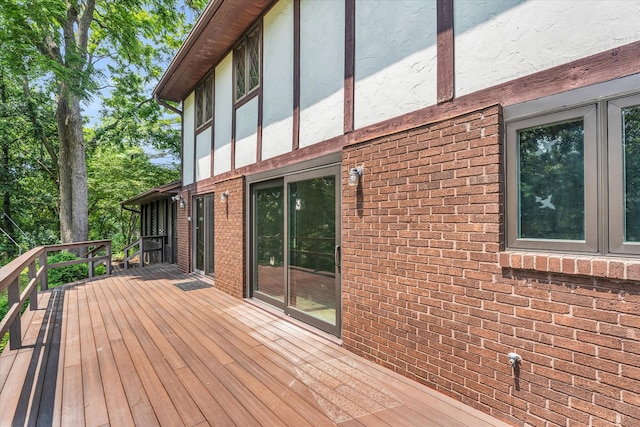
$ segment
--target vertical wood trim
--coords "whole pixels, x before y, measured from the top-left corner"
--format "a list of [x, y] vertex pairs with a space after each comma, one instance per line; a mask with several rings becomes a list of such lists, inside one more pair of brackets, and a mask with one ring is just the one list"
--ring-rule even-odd
[[232, 121], [231, 144], [231, 156], [230, 163], [231, 161], [230, 170], [235, 172], [235, 162], [236, 140], [236, 114], [237, 110], [236, 103], [236, 84], [235, 49], [232, 49], [232, 96], [233, 100], [232, 105]]
[[454, 96], [454, 42], [453, 19], [453, 0], [437, 0], [437, 102], [440, 103], [451, 101]]
[[186, 98], [182, 100], [181, 128], [181, 132], [180, 137], [181, 137], [180, 156], [180, 174], [181, 186], [185, 182], [184, 177], [184, 173], [185, 169], [184, 168], [185, 162], [184, 153], [185, 143], [184, 139], [185, 135], [184, 128], [185, 130], [185, 117], [184, 113], [185, 109], [185, 102]]
[[344, 133], [348, 133], [354, 130], [354, 83], [355, 61], [355, 0], [345, 0], [345, 69], [344, 92]]
[[193, 143], [193, 148], [192, 171], [192, 182], [197, 182], [197, 138], [199, 131], [197, 127], [197, 123], [196, 123], [198, 111], [197, 102], [197, 97], [194, 90], [194, 97], [193, 120], [193, 139], [192, 137]]
[[263, 93], [264, 82], [263, 73], [263, 55], [264, 51], [263, 32], [263, 26], [261, 21], [259, 30], [260, 40], [259, 67], [260, 70], [258, 95], [258, 120], [257, 127], [256, 162], [260, 162], [262, 159], [262, 141], [263, 119], [263, 100], [264, 102]]
[[215, 66], [211, 74], [213, 80], [212, 83], [212, 105], [211, 134], [210, 160], [210, 177], [213, 177], [215, 173], [214, 170], [215, 141], [215, 120], [216, 116], [215, 105], [215, 85], [216, 81]]
[[294, 0], [293, 5], [294, 9], [293, 14], [294, 23], [293, 58], [293, 112], [293, 133], [292, 150], [296, 151], [299, 147], [300, 108], [300, 86], [301, 82], [300, 73], [301, 68], [300, 59], [301, 55], [300, 48], [301, 39], [300, 29], [301, 25], [300, 20], [301, 19], [300, 12], [300, 0]]

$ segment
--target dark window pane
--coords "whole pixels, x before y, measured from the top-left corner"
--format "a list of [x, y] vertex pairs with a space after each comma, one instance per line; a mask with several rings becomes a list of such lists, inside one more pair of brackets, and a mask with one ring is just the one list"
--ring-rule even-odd
[[246, 91], [245, 80], [245, 52], [246, 48], [245, 44], [241, 44], [235, 51], [234, 56], [235, 69], [236, 89], [236, 98], [240, 98], [245, 95]]
[[259, 85], [260, 48], [259, 35], [258, 31], [254, 31], [248, 38], [247, 43], [249, 62], [249, 76], [248, 89], [251, 90]]
[[622, 124], [624, 151], [624, 162], [623, 166], [624, 174], [624, 213], [625, 217], [624, 222], [624, 238], [625, 242], [640, 242], [640, 106], [622, 108]]
[[203, 108], [204, 104], [204, 94], [201, 86], [196, 89], [196, 100], [195, 98], [196, 106], [195, 104], [196, 112], [196, 127], [200, 127], [204, 122]]
[[519, 238], [546, 239], [585, 240], [584, 156], [584, 130], [583, 119], [530, 128], [518, 132], [519, 166]]
[[210, 120], [213, 116], [213, 75], [211, 75], [204, 81], [204, 117], [203, 119], [205, 123]]
[[284, 196], [283, 185], [278, 185], [274, 187], [256, 190], [255, 224], [256, 244], [257, 281], [254, 289], [275, 298], [284, 303]]

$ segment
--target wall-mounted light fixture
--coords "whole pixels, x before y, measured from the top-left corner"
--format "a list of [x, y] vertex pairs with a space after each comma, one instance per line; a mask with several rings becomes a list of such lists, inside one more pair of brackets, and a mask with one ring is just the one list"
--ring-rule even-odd
[[179, 206], [180, 208], [184, 208], [186, 205], [186, 203], [184, 199], [181, 195], [178, 194], [171, 197], [172, 201], [177, 201], [179, 202]]
[[220, 200], [221, 202], [225, 202], [227, 201], [229, 196], [229, 192], [227, 191], [225, 191], [220, 194]]
[[360, 182], [360, 180], [363, 174], [363, 170], [362, 166], [359, 166], [355, 168], [351, 168], [349, 172], [348, 185], [351, 186], [357, 186]]

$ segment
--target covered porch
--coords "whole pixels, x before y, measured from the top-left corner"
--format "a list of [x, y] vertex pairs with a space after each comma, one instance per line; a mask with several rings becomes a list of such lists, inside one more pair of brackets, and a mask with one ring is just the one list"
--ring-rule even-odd
[[140, 269], [130, 270], [54, 289], [41, 294], [39, 309], [24, 316], [22, 349], [5, 350], [0, 359], [0, 425], [57, 425], [120, 426], [137, 425], [194, 426], [255, 425], [278, 426], [465, 426], [482, 427], [507, 425], [483, 413], [344, 350], [337, 343], [245, 301], [235, 299], [220, 291], [204, 278], [180, 273], [175, 265], [160, 264]]

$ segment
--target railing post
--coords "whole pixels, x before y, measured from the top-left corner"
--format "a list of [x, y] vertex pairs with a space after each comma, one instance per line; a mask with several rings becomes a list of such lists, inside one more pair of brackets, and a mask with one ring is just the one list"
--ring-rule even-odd
[[90, 248], [88, 246], [87, 248], [87, 258], [89, 259], [88, 264], [88, 276], [89, 278], [93, 278], [94, 268], [94, 262], [90, 260], [93, 258], [93, 251], [88, 249]]
[[140, 266], [141, 268], [144, 267], [144, 240], [146, 240], [142, 237], [140, 240], [139, 256], [140, 262]]
[[[13, 350], [19, 349], [21, 346], [21, 315], [19, 312], [9, 327], [10, 345], [10, 349]], [[19, 304], [20, 300], [20, 277], [18, 276], [9, 286], [7, 289], [8, 303], [8, 307], [11, 308], [15, 304]], [[22, 308], [18, 307], [18, 311]]]
[[106, 262], [106, 274], [109, 275], [111, 274], [112, 256], [112, 252], [111, 241], [109, 241], [106, 246], [106, 249], [108, 258]]
[[129, 248], [125, 248], [124, 251], [124, 269], [127, 270], [129, 266], [129, 260], [128, 262], [129, 252]]
[[[30, 310], [37, 310], [38, 306], [38, 290], [36, 285], [31, 293], [29, 297], [30, 301]], [[28, 267], [28, 271], [29, 283], [36, 277], [36, 273], [35, 258], [30, 263]]]
[[39, 257], [39, 261], [40, 265], [43, 269], [40, 278], [40, 288], [42, 292], [48, 290], [48, 276], [47, 253], [47, 249], [45, 248], [42, 253]]

